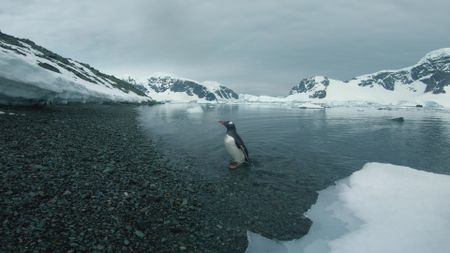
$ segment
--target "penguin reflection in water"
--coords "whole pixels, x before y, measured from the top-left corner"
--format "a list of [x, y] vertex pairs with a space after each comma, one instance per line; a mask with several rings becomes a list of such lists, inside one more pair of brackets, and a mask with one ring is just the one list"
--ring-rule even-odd
[[228, 165], [229, 169], [234, 169], [246, 162], [249, 162], [249, 158], [248, 151], [243, 141], [237, 133], [235, 125], [232, 121], [219, 121], [219, 123], [225, 126], [227, 130], [224, 140], [225, 148], [231, 157], [233, 162]]

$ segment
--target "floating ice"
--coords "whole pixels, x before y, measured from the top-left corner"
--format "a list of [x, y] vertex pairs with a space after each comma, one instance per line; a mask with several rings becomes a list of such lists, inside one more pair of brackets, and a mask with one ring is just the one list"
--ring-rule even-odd
[[[313, 222], [310, 232], [302, 238], [297, 240], [282, 242], [271, 241], [253, 233], [248, 233], [249, 245], [246, 252], [291, 252], [314, 253], [328, 252], [337, 253], [370, 252], [397, 253], [401, 252], [416, 253], [423, 252], [443, 253], [450, 252], [450, 176], [421, 171], [407, 167], [376, 163], [368, 163], [360, 170], [354, 173], [348, 178], [340, 181], [324, 190], [319, 192], [318, 200], [306, 214]], [[263, 251], [264, 247], [270, 251]]]
[[320, 105], [307, 102], [308, 103], [303, 103], [295, 104], [295, 106], [301, 109], [324, 109], [324, 106]]
[[191, 113], [189, 114], [196, 113], [203, 113], [203, 110], [201, 106], [191, 106], [193, 107], [189, 107], [186, 109], [187, 113]]

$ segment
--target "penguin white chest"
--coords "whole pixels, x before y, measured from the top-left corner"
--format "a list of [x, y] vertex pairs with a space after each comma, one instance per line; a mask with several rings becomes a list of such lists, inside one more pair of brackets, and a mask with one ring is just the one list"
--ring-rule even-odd
[[242, 150], [237, 147], [235, 141], [233, 137], [227, 134], [224, 139], [224, 142], [226, 150], [228, 153], [232, 158], [234, 162], [243, 163], [245, 160], [245, 156]]

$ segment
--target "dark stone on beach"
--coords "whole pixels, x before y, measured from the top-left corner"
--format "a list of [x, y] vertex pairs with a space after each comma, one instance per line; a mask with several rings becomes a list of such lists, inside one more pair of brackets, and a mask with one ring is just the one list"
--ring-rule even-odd
[[[247, 242], [244, 230], [239, 234], [230, 234], [211, 226], [218, 217], [201, 208], [197, 194], [210, 189], [200, 184], [193, 184], [183, 172], [171, 170], [165, 167], [163, 157], [155, 151], [154, 146], [138, 127], [136, 105], [84, 105], [79, 106], [60, 106], [37, 109], [31, 108], [6, 108], [1, 110], [25, 114], [25, 117], [0, 117], [0, 175], [0, 252], [78, 252], [99, 251], [122, 252], [176, 252], [180, 250], [180, 245], [196, 252], [244, 252]], [[219, 240], [211, 240], [206, 234], [214, 234]]]
[[307, 201], [298, 201], [298, 196], [312, 196], [307, 193], [279, 191], [261, 186], [255, 186], [245, 175], [245, 170], [234, 172], [232, 176], [212, 182], [203, 179], [197, 174], [192, 174], [195, 168], [173, 168], [166, 166], [168, 158], [156, 152], [154, 143], [141, 130], [137, 120], [136, 105], [82, 105], [49, 107], [42, 109], [8, 108], [9, 112], [26, 113], [26, 117], [0, 117], [0, 175], [0, 252], [90, 252], [94, 251], [125, 252], [244, 252], [247, 245], [246, 231], [250, 230], [268, 237], [286, 240], [302, 237], [308, 230], [311, 222], [300, 214], [316, 201], [314, 197]]

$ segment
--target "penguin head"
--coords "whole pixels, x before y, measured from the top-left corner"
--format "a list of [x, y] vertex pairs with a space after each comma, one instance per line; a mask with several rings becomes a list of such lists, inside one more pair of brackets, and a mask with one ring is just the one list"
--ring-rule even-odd
[[233, 122], [231, 121], [222, 121], [222, 120], [218, 122], [226, 127], [228, 131], [232, 130], [236, 130], [236, 128]]

